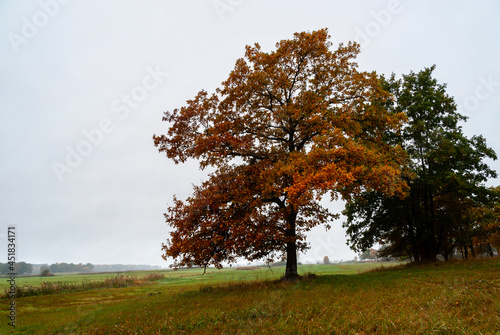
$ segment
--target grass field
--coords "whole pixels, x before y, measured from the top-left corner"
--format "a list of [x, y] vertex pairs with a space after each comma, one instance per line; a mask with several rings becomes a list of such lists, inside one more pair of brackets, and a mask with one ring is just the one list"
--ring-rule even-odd
[[[487, 334], [500, 334], [500, 258], [434, 265], [401, 267], [365, 272], [377, 264], [371, 263], [320, 265], [307, 265], [299, 268], [300, 273], [314, 272], [317, 278], [295, 283], [280, 283], [273, 281], [283, 274], [284, 268], [274, 268], [272, 273], [267, 268], [210, 270], [202, 277], [200, 269], [165, 271], [165, 279], [147, 285], [43, 296], [17, 298], [17, 321], [16, 333], [23, 334], [291, 334]], [[5, 317], [0, 326], [0, 334], [9, 334], [9, 328]], [[74, 276], [60, 276], [58, 280], [79, 280]], [[10, 300], [2, 299], [2, 309], [6, 310]], [[25, 278], [36, 283], [37, 278]]]
[[[130, 272], [108, 273], [96, 273], [74, 274], [73, 273], [67, 274], [57, 274], [53, 276], [44, 277], [36, 276], [22, 276], [16, 278], [16, 283], [18, 286], [27, 285], [39, 285], [45, 282], [59, 282], [75, 284], [76, 283], [80, 283], [84, 281], [99, 281], [108, 278], [116, 276], [120, 274], [127, 275], [132, 275], [142, 277], [150, 273], [164, 273], [164, 271], [128, 271]], [[2, 293], [5, 288], [9, 287], [9, 283], [2, 278], [0, 282], [0, 289]]]

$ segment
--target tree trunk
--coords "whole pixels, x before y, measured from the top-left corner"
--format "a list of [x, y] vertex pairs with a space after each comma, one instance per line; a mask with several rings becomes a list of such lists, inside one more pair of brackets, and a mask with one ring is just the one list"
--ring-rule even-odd
[[435, 234], [433, 206], [432, 196], [429, 185], [425, 184], [421, 193], [422, 197], [423, 212], [420, 218], [421, 222], [422, 234], [421, 248], [423, 248], [421, 255], [421, 262], [435, 262], [437, 259], [437, 247], [435, 238]]
[[288, 222], [289, 226], [286, 232], [286, 236], [289, 240], [287, 241], [286, 248], [286, 268], [285, 275], [281, 280], [290, 281], [300, 279], [297, 270], [297, 247], [295, 239], [296, 235], [296, 226], [295, 226], [297, 214], [292, 206], [291, 212], [287, 217]]
[[413, 259], [417, 262], [419, 261], [418, 248], [415, 236], [413, 220], [412, 216], [410, 215], [411, 211], [411, 205], [410, 204], [410, 209], [406, 213], [406, 220], [408, 224], [408, 232], [410, 239], [410, 244], [411, 250], [410, 255], [410, 259], [411, 259], [413, 255]]
[[470, 246], [472, 258], [476, 258], [475, 250], [473, 245], [471, 242]]
[[287, 255], [286, 266], [286, 270], [285, 275], [283, 279], [286, 280], [292, 280], [300, 278], [297, 271], [297, 256], [296, 243], [294, 242], [288, 242], [286, 247]]
[[492, 256], [493, 258], [494, 254], [493, 249], [490, 243], [487, 243], [488, 248], [488, 252], [491, 258]]

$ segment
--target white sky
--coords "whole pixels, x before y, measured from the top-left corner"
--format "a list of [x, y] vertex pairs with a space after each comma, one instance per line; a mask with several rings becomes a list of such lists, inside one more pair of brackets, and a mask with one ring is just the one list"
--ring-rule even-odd
[[[236, 59], [243, 56], [245, 45], [259, 42], [264, 50], [271, 50], [279, 40], [291, 38], [295, 32], [328, 28], [334, 44], [356, 40], [363, 45], [359, 60], [360, 69], [388, 75], [393, 72], [400, 75], [436, 64], [435, 78], [448, 85], [448, 90], [469, 120], [463, 127], [468, 136], [482, 134], [493, 149], [500, 154], [499, 120], [500, 92], [500, 1], [309, 1], [213, 0], [169, 1], [129, 1], [63, 0], [17, 1], [0, 1], [0, 259], [7, 259], [6, 233], [9, 225], [18, 226], [18, 260], [35, 263], [76, 262], [168, 265], [161, 258], [161, 245], [169, 231], [162, 215], [175, 194], [184, 199], [204, 176], [195, 161], [176, 166], [154, 148], [152, 135], [166, 132], [167, 124], [161, 121], [164, 112], [181, 106], [201, 89], [213, 92], [233, 69]], [[312, 248], [300, 261], [315, 261], [328, 255], [331, 260], [352, 259], [355, 254], [349, 249], [339, 219], [329, 232], [321, 226], [310, 233]], [[57, 175], [52, 166], [68, 166]], [[72, 151], [86, 154], [79, 161]], [[500, 163], [496, 161], [490, 165], [500, 172]], [[330, 204], [332, 208], [342, 209], [340, 204]]]

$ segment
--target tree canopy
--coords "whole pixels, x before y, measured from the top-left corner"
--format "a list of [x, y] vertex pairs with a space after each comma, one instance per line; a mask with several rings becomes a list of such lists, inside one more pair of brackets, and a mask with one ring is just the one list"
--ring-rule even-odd
[[165, 214], [166, 221], [173, 229], [163, 248], [165, 258], [174, 257], [174, 266], [192, 265], [221, 267], [223, 262], [234, 262], [239, 256], [251, 260], [263, 259], [270, 262], [285, 255], [287, 261], [285, 278], [297, 278], [297, 252], [306, 250], [305, 233], [316, 225], [325, 224], [327, 228], [336, 215], [320, 205], [320, 199], [327, 194], [333, 199], [354, 199], [367, 189], [390, 195], [401, 194], [405, 184], [400, 180], [401, 167], [405, 156], [400, 147], [386, 142], [384, 134], [397, 133], [405, 116], [401, 113], [390, 111], [384, 106], [391, 97], [382, 87], [376, 74], [358, 71], [355, 59], [360, 49], [356, 43], [341, 44], [332, 52], [327, 29], [296, 33], [292, 39], [279, 41], [274, 51], [264, 52], [258, 44], [247, 46], [244, 57], [237, 60], [233, 71], [213, 94], [201, 91], [183, 107], [166, 113], [163, 119], [170, 125], [165, 135], [153, 135], [155, 146], [178, 164], [190, 159], [199, 159], [200, 168], [212, 167], [216, 170], [199, 186], [195, 187], [192, 196], [183, 201], [176, 198]]
[[384, 244], [383, 254], [395, 256], [409, 256], [418, 261], [434, 261], [439, 254], [447, 258], [454, 248], [468, 248], [478, 230], [477, 210], [495, 200], [495, 193], [484, 185], [490, 177], [496, 177], [496, 173], [483, 161], [487, 158], [496, 159], [494, 151], [486, 145], [485, 139], [481, 136], [465, 137], [459, 123], [467, 119], [456, 112], [456, 105], [452, 97], [446, 94], [446, 86], [437, 82], [432, 76], [434, 66], [417, 73], [411, 73], [398, 80], [393, 75], [390, 79], [381, 78], [382, 85], [396, 98], [392, 101], [388, 101], [387, 108], [395, 113], [403, 113], [408, 117], [400, 134], [391, 133], [386, 135], [386, 141], [404, 148], [410, 158], [407, 162], [404, 177], [410, 189], [405, 198], [389, 196], [376, 191], [365, 191], [363, 196], [348, 202], [344, 213], [348, 216], [345, 224], [352, 248], [359, 251], [365, 250], [377, 243]]

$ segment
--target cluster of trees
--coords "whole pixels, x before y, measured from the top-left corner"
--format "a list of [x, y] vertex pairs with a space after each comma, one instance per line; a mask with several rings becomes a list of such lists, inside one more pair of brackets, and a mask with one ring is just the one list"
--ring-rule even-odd
[[371, 248], [365, 250], [359, 255], [359, 259], [362, 261], [369, 260], [377, 260], [378, 256], [378, 251], [372, 248]]
[[[166, 135], [153, 135], [155, 145], [177, 164], [192, 158], [200, 161], [200, 168], [212, 167], [215, 172], [184, 201], [175, 198], [164, 217], [173, 230], [163, 247], [165, 259], [172, 256], [175, 267], [189, 265], [221, 267], [223, 262], [235, 262], [240, 256], [250, 260], [263, 259], [267, 262], [286, 259], [285, 279], [297, 278], [297, 253], [308, 248], [305, 233], [321, 223], [327, 227], [338, 216], [322, 206], [319, 201], [325, 196], [346, 201], [347, 226], [352, 247], [362, 251], [377, 243], [384, 243], [388, 254], [409, 254], [416, 260], [432, 260], [456, 246], [467, 248], [484, 233], [483, 239], [491, 246], [491, 232], [497, 231], [498, 221], [489, 225], [483, 220], [488, 214], [492, 219], [496, 216], [491, 206], [497, 199], [494, 190], [484, 187], [484, 181], [497, 175], [484, 162], [484, 158], [497, 158], [480, 135], [467, 140], [457, 123], [465, 119], [457, 113], [455, 104], [431, 75], [433, 68], [396, 80], [358, 71], [355, 59], [360, 49], [356, 43], [342, 44], [332, 52], [327, 29], [298, 33], [291, 39], [277, 43], [275, 52], [263, 52], [258, 44], [246, 47], [245, 57], [238, 60], [227, 80], [212, 94], [202, 91], [185, 106], [165, 114], [164, 121], [171, 123]], [[478, 225], [485, 228], [479, 232]]]
[[[19, 275], [24, 275], [31, 274], [33, 270], [33, 268], [32, 264], [27, 263], [23, 262], [18, 262], [16, 263], [15, 264], [15, 272]], [[10, 264], [8, 263], [0, 263], [0, 275], [6, 275], [7, 273], [12, 272], [10, 269]]]
[[92, 272], [94, 268], [94, 266], [90, 263], [85, 264], [79, 263], [80, 264], [68, 263], [55, 263], [50, 265], [44, 265], [40, 267], [40, 272], [42, 272], [47, 269], [52, 273], [58, 273], [79, 272]]
[[470, 254], [483, 253], [493, 255], [494, 249], [498, 250], [499, 218], [498, 202], [500, 188], [486, 188], [485, 181], [498, 175], [484, 162], [487, 158], [496, 159], [496, 153], [486, 145], [485, 139], [481, 136], [465, 137], [459, 124], [465, 117], [456, 112], [456, 105], [452, 97], [446, 95], [445, 86], [438, 83], [432, 76], [434, 66], [417, 73], [411, 73], [398, 80], [393, 77], [380, 79], [383, 88], [392, 94], [393, 99], [387, 101], [386, 108], [395, 113], [404, 112], [407, 118], [400, 132], [383, 134], [389, 144], [402, 146], [408, 156], [402, 177], [408, 187], [404, 196], [388, 196], [376, 191], [367, 190], [355, 199], [348, 201], [344, 213], [348, 217], [345, 224], [352, 248], [358, 251], [369, 250], [376, 242], [384, 246], [378, 253], [378, 257], [409, 257], [416, 261], [435, 261], [438, 255], [447, 260], [456, 250], [460, 250], [465, 258]]
[[[42, 274], [45, 270], [46, 273], [59, 273], [82, 272], [95, 272], [118, 271], [148, 270], [161, 269], [159, 266], [141, 265], [125, 265], [121, 264], [103, 265], [94, 265], [90, 263], [83, 264], [83, 263], [76, 264], [72, 263], [55, 263], [50, 265], [48, 264], [30, 264], [23, 262], [19, 262], [15, 264], [17, 274], [22, 275], [32, 274], [34, 269], [38, 273]], [[0, 263], [0, 275], [4, 275], [10, 272], [9, 263]]]

